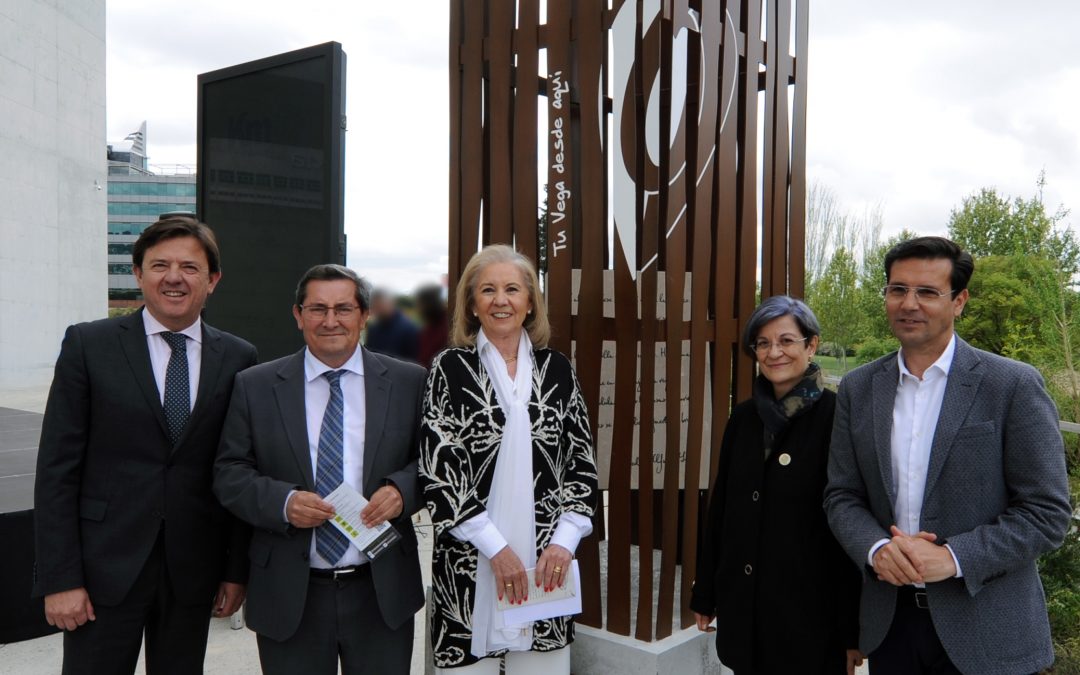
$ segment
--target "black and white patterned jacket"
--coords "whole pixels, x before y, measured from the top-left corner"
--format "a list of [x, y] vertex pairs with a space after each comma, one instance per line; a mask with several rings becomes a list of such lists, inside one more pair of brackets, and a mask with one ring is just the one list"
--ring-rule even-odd
[[[424, 400], [419, 477], [435, 530], [433, 561], [433, 600], [428, 614], [435, 666], [444, 668], [468, 665], [477, 661], [470, 649], [478, 554], [476, 547], [453, 537], [448, 531], [486, 509], [505, 420], [492, 383], [475, 348], [452, 348], [439, 355], [432, 364]], [[588, 416], [575, 373], [566, 356], [547, 348], [533, 351], [532, 393], [529, 404], [533, 453], [536, 548], [538, 557], [547, 545], [563, 513], [574, 512], [591, 518], [596, 508], [598, 482]], [[560, 649], [574, 640], [571, 617], [534, 622], [532, 650], [545, 651]]]

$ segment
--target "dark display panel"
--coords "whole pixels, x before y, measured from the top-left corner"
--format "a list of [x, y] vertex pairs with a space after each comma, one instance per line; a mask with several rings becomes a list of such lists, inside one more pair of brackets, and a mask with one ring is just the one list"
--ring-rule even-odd
[[262, 362], [291, 353], [304, 344], [291, 313], [297, 280], [307, 268], [320, 263], [345, 263], [343, 216], [345, 57], [340, 44], [332, 42], [200, 75], [198, 79], [198, 169], [197, 212], [216, 233], [221, 249], [223, 280], [209, 299], [205, 315], [209, 323], [253, 342]]

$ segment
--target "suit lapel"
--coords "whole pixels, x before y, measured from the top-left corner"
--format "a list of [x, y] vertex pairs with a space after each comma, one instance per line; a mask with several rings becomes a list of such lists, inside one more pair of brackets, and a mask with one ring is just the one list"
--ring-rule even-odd
[[209, 403], [209, 399], [217, 389], [223, 361], [223, 348], [220, 333], [202, 321], [201, 359], [199, 385], [194, 406], [186, 426], [173, 450], [182, 446], [197, 423], [199, 416]]
[[896, 496], [894, 492], [891, 468], [891, 437], [893, 421], [893, 413], [899, 372], [897, 362], [897, 357], [894, 353], [873, 376], [872, 385], [874, 445], [884, 488], [891, 504], [895, 504]]
[[168, 427], [154, 375], [149, 353], [141, 309], [120, 320], [120, 339], [121, 347], [130, 366], [135, 380], [167, 439], [169, 435]]
[[977, 368], [981, 361], [976, 351], [957, 337], [955, 352], [949, 374], [931, 449], [924, 493], [924, 503], [932, 491], [939, 476], [958, 432], [975, 400], [982, 374], [981, 369]]
[[306, 422], [304, 352], [303, 348], [284, 363], [277, 373], [280, 381], [274, 385], [274, 392], [282, 422], [290, 445], [305, 481], [305, 489], [313, 491], [315, 484], [311, 460]]
[[368, 351], [361, 347], [364, 367], [365, 407], [365, 432], [363, 458], [363, 471], [364, 493], [369, 496], [373, 491], [371, 482], [373, 471], [374, 459], [378, 451], [385, 424], [385, 419], [388, 412], [389, 398], [392, 384], [388, 377], [386, 367]]

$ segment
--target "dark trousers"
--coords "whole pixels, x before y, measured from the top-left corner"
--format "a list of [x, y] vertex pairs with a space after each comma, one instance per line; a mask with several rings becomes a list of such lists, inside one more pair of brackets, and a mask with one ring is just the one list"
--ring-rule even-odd
[[959, 671], [948, 657], [936, 633], [922, 590], [909, 586], [898, 589], [896, 610], [889, 631], [880, 646], [869, 655], [869, 666], [871, 675], [960, 675]]
[[297, 673], [308, 675], [337, 675], [339, 660], [342, 675], [392, 675], [409, 673], [414, 636], [413, 618], [397, 629], [389, 628], [382, 619], [368, 565], [362, 565], [355, 573], [335, 579], [312, 577], [309, 582], [303, 615], [297, 633], [281, 643], [261, 635], [257, 636], [260, 660], [264, 675], [293, 675]]
[[91, 594], [96, 620], [64, 634], [63, 675], [130, 675], [135, 671], [145, 631], [146, 657], [146, 671], [148, 675], [193, 675], [202, 673], [213, 598], [207, 598], [205, 603], [193, 605], [179, 604], [173, 590], [163, 551], [163, 536], [159, 536], [151, 555], [128, 594], [118, 606], [107, 606], [95, 603]]

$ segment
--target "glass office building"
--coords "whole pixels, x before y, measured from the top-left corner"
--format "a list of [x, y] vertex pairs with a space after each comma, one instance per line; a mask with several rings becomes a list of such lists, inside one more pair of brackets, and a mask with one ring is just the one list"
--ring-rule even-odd
[[172, 173], [155, 173], [150, 171], [140, 142], [145, 134], [145, 122], [142, 129], [132, 136], [139, 136], [132, 144], [111, 144], [108, 149], [108, 226], [107, 246], [109, 307], [133, 306], [140, 303], [142, 298], [132, 271], [132, 247], [141, 232], [164, 213], [179, 212], [195, 212], [196, 177], [193, 167], [171, 167]]

